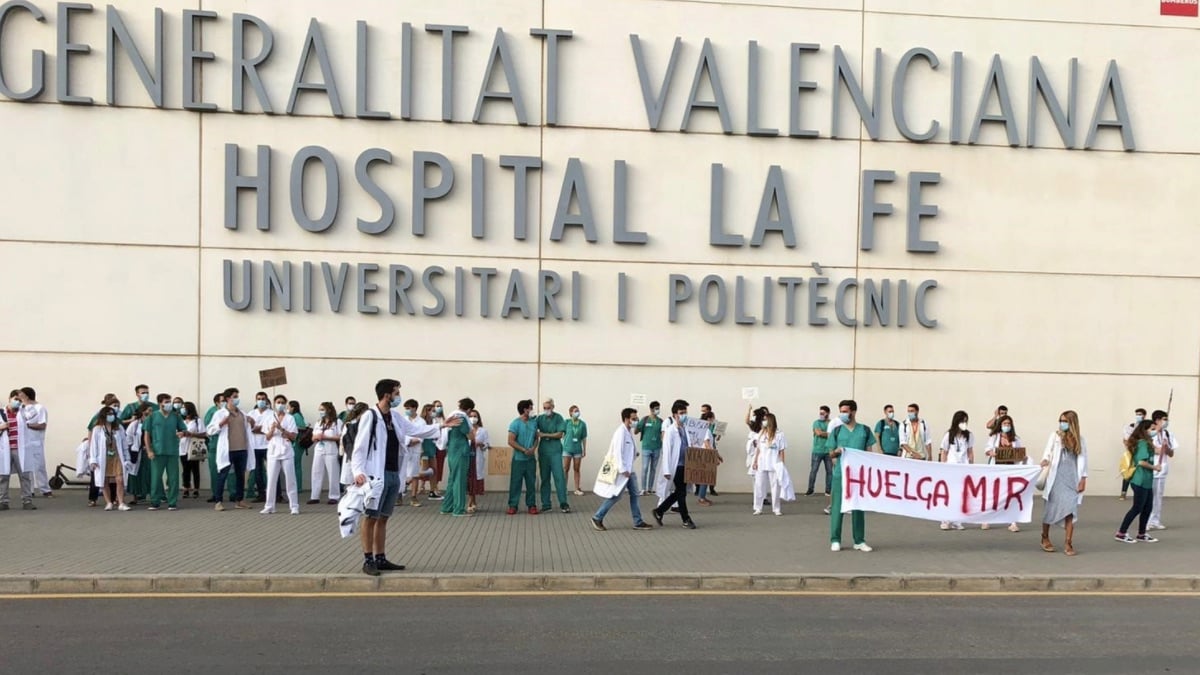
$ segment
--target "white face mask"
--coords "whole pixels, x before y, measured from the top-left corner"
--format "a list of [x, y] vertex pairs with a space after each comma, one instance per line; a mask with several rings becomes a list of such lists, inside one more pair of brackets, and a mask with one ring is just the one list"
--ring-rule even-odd
[[959, 430], [964, 431], [966, 431], [968, 427], [967, 423], [963, 422], [958, 425]]

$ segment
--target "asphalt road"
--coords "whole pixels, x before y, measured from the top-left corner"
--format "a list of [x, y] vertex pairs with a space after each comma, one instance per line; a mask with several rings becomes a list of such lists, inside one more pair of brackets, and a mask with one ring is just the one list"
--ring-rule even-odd
[[0, 618], [4, 672], [132, 672], [129, 668], [174, 673], [255, 673], [341, 672], [537, 674], [661, 673], [822, 673], [887, 673], [891, 675], [938, 673], [1192, 673], [1200, 671], [1200, 597], [1041, 597], [555, 596], [551, 597], [261, 598], [26, 600], [4, 602]]

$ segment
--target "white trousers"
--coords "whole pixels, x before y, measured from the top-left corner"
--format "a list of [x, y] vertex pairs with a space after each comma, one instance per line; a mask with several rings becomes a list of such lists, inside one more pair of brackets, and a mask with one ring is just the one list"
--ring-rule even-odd
[[267, 459], [267, 483], [266, 502], [267, 508], [274, 510], [276, 502], [279, 476], [281, 469], [286, 479], [289, 506], [292, 511], [299, 511], [299, 505], [294, 463], [292, 458], [284, 460]]
[[45, 451], [44, 446], [31, 445], [26, 447], [26, 462], [28, 466], [22, 468], [32, 474], [33, 484], [34, 490], [43, 494], [49, 493], [52, 491], [48, 481], [48, 476], [45, 458]]
[[311, 470], [311, 492], [310, 499], [319, 501], [322, 486], [328, 476], [329, 482], [328, 495], [329, 499], [336, 500], [340, 499], [340, 492], [338, 458], [336, 454], [330, 455], [314, 455]]
[[1153, 484], [1152, 510], [1147, 524], [1161, 525], [1162, 510], [1163, 502], [1163, 494], [1165, 490], [1165, 484], [1167, 477], [1154, 477]]
[[775, 474], [770, 471], [756, 471], [754, 478], [754, 511], [760, 511], [762, 503], [769, 492], [773, 512], [778, 513], [781, 511], [781, 503], [779, 493], [779, 486], [778, 482], [773, 480]]

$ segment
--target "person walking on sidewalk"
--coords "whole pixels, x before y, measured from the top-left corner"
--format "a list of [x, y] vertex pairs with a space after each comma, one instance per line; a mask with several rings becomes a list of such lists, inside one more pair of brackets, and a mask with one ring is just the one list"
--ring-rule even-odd
[[[841, 511], [842, 493], [842, 482], [840, 468], [841, 458], [848, 452], [861, 452], [869, 450], [875, 443], [875, 439], [869, 427], [858, 424], [856, 419], [857, 403], [853, 400], [846, 399], [839, 402], [839, 419], [841, 423], [834, 430], [830, 438], [831, 456], [833, 460], [832, 503], [830, 507], [831, 527], [830, 531], [831, 551], [841, 551], [843, 516]], [[869, 552], [873, 549], [865, 542], [865, 513], [860, 510], [853, 510], [851, 515], [854, 549], [863, 552]]]
[[216, 502], [213, 510], [225, 511], [223, 502], [225, 485], [232, 470], [234, 477], [234, 488], [231, 500], [236, 509], [247, 509], [248, 505], [244, 502], [246, 472], [255, 470], [255, 458], [249, 450], [254, 434], [251, 419], [240, 410], [240, 392], [235, 388], [228, 388], [222, 396], [223, 402], [207, 426], [206, 431], [210, 437], [217, 437], [216, 448], [218, 473], [213, 492]]
[[525, 491], [526, 505], [531, 516], [539, 513], [536, 504], [535, 488], [536, 476], [536, 458], [537, 446], [539, 442], [537, 422], [530, 417], [534, 402], [528, 398], [517, 403], [518, 416], [510, 424], [508, 431], [508, 445], [513, 450], [511, 460], [507, 515], [516, 515], [523, 484]]
[[564, 475], [571, 473], [572, 466], [575, 489], [574, 494], [581, 497], [585, 494], [581, 488], [581, 467], [582, 461], [586, 456], [588, 433], [587, 423], [581, 419], [581, 411], [577, 405], [572, 405], [569, 410], [569, 418], [566, 423], [565, 434], [563, 438], [563, 467]]
[[538, 442], [538, 459], [540, 479], [541, 510], [547, 511], [551, 510], [551, 480], [562, 512], [567, 514], [571, 511], [567, 496], [567, 489], [563, 467], [563, 440], [566, 430], [566, 420], [555, 411], [555, 401], [548, 397], [543, 403], [543, 414], [537, 418]]
[[[1134, 421], [1126, 425], [1123, 430], [1123, 436], [1122, 447], [1124, 452], [1125, 443], [1130, 437], [1138, 425], [1147, 418], [1147, 411], [1143, 408], [1135, 408]], [[1130, 482], [1128, 479], [1122, 478], [1121, 489], [1119, 499], [1123, 501], [1127, 499], [1127, 495]]]
[[[1115, 540], [1126, 543], [1144, 542], [1153, 543], [1158, 541], [1146, 532], [1153, 505], [1153, 487], [1155, 475], [1161, 470], [1161, 465], [1154, 464], [1154, 447], [1158, 433], [1152, 420], [1142, 420], [1126, 442], [1126, 452], [1131, 453], [1134, 472], [1130, 479], [1130, 485], [1134, 494], [1133, 505], [1125, 515], [1115, 536]], [[1128, 529], [1135, 518], [1138, 519], [1138, 534], [1136, 538], [1129, 536]]]
[[689, 445], [685, 428], [689, 403], [679, 398], [672, 405], [672, 422], [664, 434], [663, 452], [657, 482], [657, 490], [661, 501], [652, 513], [659, 526], [663, 525], [663, 515], [674, 505], [678, 507], [684, 529], [693, 529], [697, 528], [690, 516], [686, 502], [687, 488], [684, 476], [685, 472], [686, 451]]
[[33, 496], [33, 482], [32, 473], [26, 470], [27, 463], [24, 446], [20, 441], [18, 413], [20, 401], [12, 396], [10, 403], [0, 410], [0, 511], [9, 510], [9, 486], [12, 474], [17, 474], [23, 510], [37, 510], [32, 500]]
[[1050, 539], [1050, 526], [1061, 523], [1065, 529], [1064, 553], [1069, 556], [1074, 556], [1073, 540], [1074, 526], [1085, 489], [1088, 472], [1087, 445], [1081, 434], [1077, 415], [1074, 411], [1068, 410], [1059, 415], [1059, 428], [1048, 439], [1041, 466], [1050, 468], [1043, 492], [1045, 503], [1043, 518], [1041, 545], [1045, 552], [1055, 551]]
[[414, 420], [406, 420], [397, 412], [402, 405], [401, 384], [397, 379], [385, 378], [375, 384], [376, 405], [360, 418], [360, 425], [352, 455], [352, 468], [355, 486], [369, 485], [371, 493], [361, 530], [361, 540], [364, 559], [362, 570], [366, 575], [377, 576], [383, 571], [399, 571], [405, 569], [404, 565], [391, 562], [386, 557], [386, 523], [393, 513], [402, 485], [403, 444], [405, 437], [438, 438], [442, 427], [453, 428], [463, 423], [463, 418], [456, 417], [439, 425], [430, 425]]
[[603, 473], [598, 476], [593, 490], [596, 495], [606, 498], [592, 518], [592, 528], [597, 531], [605, 531], [604, 518], [619, 501], [623, 491], [628, 493], [634, 530], [648, 530], [654, 528], [643, 521], [640, 509], [638, 484], [634, 466], [637, 455], [636, 446], [633, 436], [633, 429], [637, 421], [637, 411], [633, 408], [626, 408], [621, 411], [621, 425], [614, 431], [605, 462], [611, 461], [617, 464], [615, 479], [608, 483]]

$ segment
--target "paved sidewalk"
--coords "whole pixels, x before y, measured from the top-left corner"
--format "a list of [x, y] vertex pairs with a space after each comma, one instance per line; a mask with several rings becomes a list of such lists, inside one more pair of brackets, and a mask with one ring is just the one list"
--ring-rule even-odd
[[[481, 512], [471, 519], [439, 515], [437, 501], [420, 508], [399, 507], [389, 529], [389, 557], [408, 565], [409, 588], [436, 590], [503, 586], [605, 588], [621, 587], [744, 588], [760, 577], [759, 587], [814, 588], [803, 579], [843, 579], [852, 588], [854, 577], [891, 579], [894, 589], [956, 588], [955, 579], [991, 579], [995, 590], [1005, 586], [997, 579], [1033, 579], [1006, 587], [1054, 588], [1053, 579], [1083, 579], [1057, 586], [1113, 587], [1104, 579], [1124, 579], [1125, 586], [1200, 590], [1200, 499], [1169, 499], [1164, 510], [1169, 530], [1156, 533], [1160, 543], [1131, 545], [1114, 542], [1111, 534], [1130, 503], [1104, 496], [1085, 499], [1076, 536], [1077, 558], [1047, 554], [1039, 549], [1040, 498], [1031, 523], [1015, 534], [1002, 527], [945, 532], [932, 522], [868, 514], [867, 540], [876, 551], [830, 553], [824, 497], [803, 498], [784, 506], [784, 517], [750, 515], [749, 494], [723, 494], [712, 507], [691, 506], [698, 530], [681, 529], [678, 516], [668, 515], [665, 528], [633, 532], [627, 504], [619, 505], [607, 518], [608, 533], [593, 532], [589, 521], [600, 500], [592, 495], [573, 499], [574, 513], [505, 516], [505, 495], [491, 493], [481, 500]], [[70, 588], [48, 582], [63, 577], [85, 577], [89, 589], [97, 578], [128, 578], [128, 588], [214, 590], [225, 575], [247, 575], [238, 588], [284, 588], [284, 578], [320, 579], [319, 589], [380, 587], [360, 572], [361, 560], [357, 539], [344, 540], [337, 536], [335, 506], [305, 506], [301, 515], [260, 515], [257, 510], [216, 512], [201, 500], [188, 500], [178, 512], [136, 510], [125, 513], [88, 508], [81, 490], [62, 490], [56, 499], [36, 499], [39, 511], [0, 511], [0, 593]], [[152, 578], [196, 577], [166, 584], [154, 585]], [[444, 582], [457, 575], [475, 575], [475, 581]], [[641, 498], [647, 519], [655, 498]], [[527, 581], [495, 581], [514, 574]], [[1061, 549], [1062, 530], [1052, 534]], [[627, 578], [615, 586], [604, 579]]]

